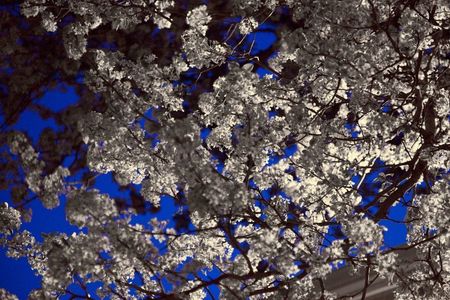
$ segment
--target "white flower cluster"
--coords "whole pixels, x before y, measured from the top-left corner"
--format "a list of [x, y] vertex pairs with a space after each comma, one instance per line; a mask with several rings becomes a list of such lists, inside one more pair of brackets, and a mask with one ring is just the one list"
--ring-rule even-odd
[[209, 22], [213, 19], [209, 16], [206, 5], [201, 5], [188, 12], [186, 20], [186, 23], [194, 29], [199, 33], [204, 36], [205, 35], [208, 28], [207, 26]]
[[5, 202], [1, 204], [0, 209], [0, 234], [4, 236], [8, 236], [19, 229], [21, 225], [20, 215], [19, 211], [18, 211], [11, 207], [9, 207], [7, 202]]
[[258, 22], [252, 17], [248, 17], [250, 18], [244, 18], [239, 24], [239, 30], [241, 34], [248, 34], [253, 31], [258, 27]]
[[18, 300], [19, 298], [15, 295], [2, 288], [0, 290], [0, 299], [7, 300]]
[[26, 172], [26, 177], [25, 179], [28, 186], [34, 193], [38, 195], [46, 208], [53, 208], [59, 206], [59, 195], [65, 192], [65, 188], [64, 178], [70, 175], [69, 169], [59, 166], [52, 174], [43, 175], [44, 163], [39, 158], [32, 145], [29, 144], [26, 136], [21, 133], [14, 133], [10, 143], [12, 153], [19, 155]]
[[378, 251], [383, 244], [383, 232], [388, 229], [379, 225], [373, 221], [367, 218], [361, 218], [359, 219], [353, 220], [353, 222], [346, 224], [344, 228], [344, 231], [351, 243], [355, 244], [358, 257], [363, 257], [368, 254], [372, 254]]
[[[9, 254], [14, 257], [28, 255], [31, 264], [43, 277], [43, 290], [33, 292], [32, 297], [53, 298], [65, 293], [76, 273], [81, 285], [96, 281], [104, 284], [97, 291], [99, 298], [171, 298], [201, 299], [213, 284], [221, 287], [221, 297], [249, 299], [308, 299], [334, 297], [326, 290], [320, 291], [317, 284], [342, 263], [376, 272], [405, 290], [398, 299], [449, 299], [448, 201], [449, 129], [449, 4], [446, 0], [424, 1], [298, 1], [232, 1], [223, 7], [214, 3], [184, 7], [176, 1], [28, 0], [21, 7], [27, 17], [42, 17], [42, 27], [49, 31], [61, 30], [68, 57], [86, 68], [85, 85], [104, 102], [105, 109], [81, 115], [77, 127], [88, 149], [87, 164], [92, 172], [114, 173], [119, 184], [141, 184], [143, 197], [158, 207], [162, 196], [169, 196], [188, 206], [190, 216], [177, 214], [179, 228], [171, 228], [167, 220], [152, 219], [148, 224], [135, 224], [132, 211], [119, 211], [112, 199], [85, 185], [69, 194], [66, 211], [69, 222], [87, 231], [70, 236], [52, 235], [37, 244], [28, 231], [12, 235], [21, 226], [18, 212], [4, 206], [0, 212], [0, 233], [8, 236]], [[20, 156], [28, 186], [49, 208], [57, 205], [68, 171], [61, 167], [51, 174], [43, 174], [44, 164], [25, 136], [17, 134], [10, 143], [11, 152]], [[121, 40], [120, 52], [85, 48], [93, 33], [121, 39], [142, 31], [151, 39], [147, 21], [153, 21], [158, 35], [164, 36], [175, 49], [153, 53], [138, 43], [128, 45]], [[389, 218], [390, 207], [406, 203], [406, 193], [414, 194], [414, 200], [407, 204], [408, 216], [402, 221], [409, 233], [406, 248], [385, 250], [381, 220]], [[276, 56], [266, 60], [267, 50], [249, 52], [245, 36], [256, 30], [260, 22], [276, 25], [272, 32], [276, 37]], [[417, 248], [416, 270], [403, 278], [400, 258], [402, 250]], [[75, 20], [64, 26], [55, 10], [75, 16]], [[220, 274], [213, 279], [204, 274], [212, 270]], [[163, 279], [171, 282], [172, 290], [167, 292]], [[262, 70], [272, 74], [261, 78], [256, 73]]]
[[114, 203], [107, 195], [101, 194], [96, 190], [84, 191], [75, 190], [68, 194], [68, 199], [66, 207], [66, 214], [67, 218], [70, 223], [79, 227], [83, 227], [87, 226], [91, 227], [95, 224], [102, 224], [117, 216], [117, 209]]

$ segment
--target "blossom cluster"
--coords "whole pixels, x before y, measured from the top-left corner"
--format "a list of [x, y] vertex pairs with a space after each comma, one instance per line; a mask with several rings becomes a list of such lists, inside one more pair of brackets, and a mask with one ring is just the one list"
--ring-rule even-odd
[[[89, 300], [89, 284], [100, 283], [94, 292], [99, 298], [124, 299], [201, 299], [211, 294], [211, 286], [219, 285], [223, 299], [331, 299], [350, 296], [337, 294], [325, 284], [327, 276], [343, 263], [356, 271], [375, 272], [397, 287], [397, 299], [446, 299], [450, 292], [449, 204], [449, 130], [450, 4], [446, 1], [394, 1], [378, 0], [232, 1], [218, 5], [215, 1], [181, 4], [176, 1], [25, 0], [20, 9], [28, 18], [40, 18], [43, 30], [61, 34], [68, 61], [77, 63], [95, 105], [91, 111], [77, 115], [77, 132], [87, 150], [86, 165], [95, 174], [112, 173], [120, 187], [139, 185], [142, 197], [154, 207], [163, 207], [168, 196], [179, 205], [178, 217], [187, 217], [184, 226], [171, 226], [169, 220], [152, 219], [141, 223], [135, 221], [138, 208], [120, 209], [119, 201], [86, 184], [67, 185], [68, 169], [61, 166], [46, 175], [43, 160], [24, 134], [12, 133], [9, 150], [20, 159], [28, 188], [39, 197], [48, 209], [59, 205], [59, 194], [67, 194], [66, 217], [80, 231], [69, 236], [63, 233], [49, 234], [39, 243], [29, 232], [20, 230], [20, 212], [4, 204], [0, 211], [0, 240], [12, 257], [26, 256], [34, 270], [43, 277], [42, 288], [29, 295], [34, 300], [74, 295], [70, 286], [77, 283]], [[408, 231], [407, 245], [387, 248], [384, 238], [389, 229], [379, 223], [384, 220], [403, 224]], [[269, 49], [257, 49], [256, 32], [271, 31], [276, 39]], [[396, 221], [390, 213], [396, 205], [405, 207], [408, 214]], [[165, 52], [145, 40], [158, 36], [157, 42], [169, 44]], [[115, 41], [117, 47], [107, 47], [96, 40], [104, 34], [105, 42]], [[401, 258], [406, 249], [416, 249], [415, 258]], [[0, 298], [15, 299], [0, 289]], [[139, 33], [143, 44], [131, 42]], [[367, 281], [361, 293], [365, 295], [371, 283]]]

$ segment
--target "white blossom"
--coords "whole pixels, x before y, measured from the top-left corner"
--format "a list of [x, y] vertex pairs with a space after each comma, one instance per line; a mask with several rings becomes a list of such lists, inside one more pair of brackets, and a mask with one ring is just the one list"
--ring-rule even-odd
[[[58, 206], [61, 194], [67, 194], [66, 219], [80, 229], [72, 234], [44, 233], [42, 243], [21, 227], [21, 211], [2, 204], [0, 212], [0, 240], [12, 258], [27, 257], [32, 268], [42, 277], [42, 288], [31, 293], [29, 299], [51, 299], [66, 295], [75, 281], [81, 285], [99, 283], [95, 297], [117, 299], [177, 298], [202, 299], [208, 295], [210, 285], [218, 285], [223, 299], [331, 299], [349, 296], [333, 292], [319, 284], [344, 263], [354, 273], [374, 273], [390, 282], [398, 299], [448, 299], [450, 291], [449, 210], [449, 52], [449, 4], [446, 0], [424, 1], [319, 1], [233, 0], [224, 4], [213, 1], [183, 5], [176, 1], [28, 0], [21, 4], [21, 13], [42, 29], [61, 35], [66, 57], [57, 68], [83, 73], [82, 101], [59, 120], [74, 132], [87, 169], [95, 177], [77, 182], [69, 182], [70, 170], [60, 165], [50, 169], [40, 145], [33, 145], [24, 133], [8, 133], [9, 155], [20, 164], [24, 187], [35, 194], [48, 209]], [[111, 174], [121, 187], [140, 194], [129, 204], [91, 187], [99, 174]], [[383, 222], [401, 224], [407, 232], [406, 245], [387, 247], [390, 227]], [[145, 201], [153, 208], [164, 210], [174, 200], [178, 210], [173, 221], [149, 214]], [[249, 41], [248, 34], [267, 31], [276, 41], [267, 49], [257, 49], [259, 40]], [[398, 204], [408, 213], [397, 221], [391, 214]], [[0, 298], [15, 299], [2, 289]], [[102, 42], [112, 42], [116, 47], [104, 47]], [[413, 248], [413, 258], [403, 254]], [[145, 222], [137, 213], [145, 212]], [[269, 74], [260, 78], [260, 70]]]

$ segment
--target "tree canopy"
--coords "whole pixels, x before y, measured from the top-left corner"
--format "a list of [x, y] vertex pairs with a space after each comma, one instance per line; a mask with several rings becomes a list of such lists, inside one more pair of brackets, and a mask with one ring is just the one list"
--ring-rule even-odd
[[[41, 289], [30, 292], [29, 299], [207, 299], [345, 299], [355, 295], [336, 295], [323, 283], [329, 274], [344, 265], [367, 276], [359, 295], [364, 299], [373, 276], [387, 279], [395, 287], [395, 299], [450, 299], [450, 285], [449, 125], [450, 117], [450, 7], [448, 0], [216, 0], [206, 1], [170, 0], [5, 0], [0, 7], [1, 176], [0, 185], [12, 197], [0, 207], [0, 244], [11, 258], [26, 257], [32, 269], [43, 278]], [[39, 239], [21, 226], [32, 220], [31, 201], [40, 201], [48, 210], [64, 204], [67, 221], [80, 229], [70, 235], [63, 232], [43, 233]], [[36, 140], [13, 126], [26, 109], [32, 109], [44, 119], [53, 118], [59, 129], [46, 128]], [[55, 112], [36, 100], [49, 90], [62, 85], [73, 88], [80, 100]], [[94, 186], [100, 174], [112, 174], [116, 185], [130, 193], [128, 199], [114, 197]], [[408, 232], [401, 245], [385, 243], [390, 224], [400, 224]], [[168, 219], [151, 217], [172, 200], [178, 211]], [[0, 289], [1, 299], [16, 299], [10, 292]], [[406, 211], [399, 217], [392, 213], [397, 206]], [[414, 257], [403, 258], [402, 252], [414, 250]]]

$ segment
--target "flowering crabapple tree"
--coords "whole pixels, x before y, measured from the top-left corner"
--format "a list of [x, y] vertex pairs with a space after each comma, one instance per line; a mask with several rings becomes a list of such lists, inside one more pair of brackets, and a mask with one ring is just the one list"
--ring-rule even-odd
[[[228, 0], [198, 1], [134, 0], [20, 0], [20, 15], [9, 15], [6, 23], [12, 29], [0, 38], [7, 43], [0, 51], [9, 74], [1, 77], [8, 87], [2, 109], [6, 116], [5, 129], [47, 87], [61, 81], [77, 86], [80, 103], [55, 116], [66, 127], [62, 133], [47, 132], [36, 146], [25, 133], [11, 130], [2, 134], [2, 145], [8, 148], [1, 159], [6, 162], [2, 186], [11, 189], [15, 202], [0, 209], [0, 243], [12, 258], [26, 257], [32, 269], [43, 278], [41, 289], [30, 292], [30, 299], [51, 299], [64, 296], [74, 299], [217, 299], [214, 288], [220, 288], [220, 299], [345, 299], [355, 295], [336, 295], [323, 282], [341, 264], [368, 275], [359, 296], [364, 299], [371, 284], [369, 273], [395, 284], [395, 299], [450, 299], [450, 285], [449, 125], [450, 113], [450, 3], [446, 0]], [[49, 209], [59, 206], [61, 194], [68, 199], [64, 202], [67, 221], [81, 229], [71, 235], [60, 233], [44, 235], [42, 243], [20, 225], [32, 217], [27, 209], [28, 201], [40, 201]], [[97, 175], [111, 173], [121, 187], [140, 186], [132, 204], [123, 203], [92, 187]], [[155, 218], [146, 223], [133, 221], [150, 204], [156, 211], [169, 197], [180, 206], [182, 225]], [[385, 220], [403, 224], [408, 231], [405, 244], [389, 247], [384, 243]], [[258, 33], [269, 33], [277, 38], [267, 49], [258, 48]], [[395, 206], [407, 207], [407, 215], [395, 220], [389, 212]], [[76, 152], [74, 165], [63, 166], [63, 157]], [[415, 256], [406, 262], [401, 253], [414, 248]], [[71, 177], [83, 168], [89, 169], [81, 181]], [[16, 299], [5, 290], [0, 290], [3, 299]], [[28, 57], [35, 57], [33, 64], [23, 62]], [[405, 272], [404, 264], [415, 266]]]

